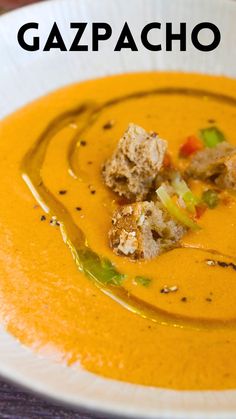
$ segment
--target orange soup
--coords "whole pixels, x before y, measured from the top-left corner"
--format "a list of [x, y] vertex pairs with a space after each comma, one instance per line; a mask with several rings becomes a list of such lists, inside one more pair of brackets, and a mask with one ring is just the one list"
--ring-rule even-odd
[[[1, 156], [0, 255], [0, 315], [6, 329], [24, 344], [45, 355], [53, 354], [57, 360], [69, 365], [78, 363], [87, 370], [103, 376], [132, 383], [176, 389], [231, 389], [236, 387], [236, 305], [236, 201], [233, 193], [226, 193], [215, 209], [207, 209], [198, 220], [200, 228], [196, 231], [190, 231], [181, 239], [181, 246], [150, 260], [138, 261], [116, 255], [109, 246], [108, 237], [112, 214], [117, 204], [117, 195], [104, 185], [100, 167], [112, 153], [130, 122], [134, 122], [149, 131], [153, 130], [168, 141], [172, 162], [178, 163], [180, 149], [187, 137], [195, 135], [203, 128], [217, 126], [229, 143], [236, 146], [235, 128], [236, 112], [236, 81], [221, 77], [168, 73], [144, 73], [117, 76], [85, 82], [62, 89], [31, 104], [2, 121], [0, 125], [1, 138], [0, 151]], [[138, 277], [151, 279], [149, 282], [134, 280]], [[195, 182], [194, 188], [197, 192], [200, 184]], [[167, 287], [175, 292], [162, 292]]]

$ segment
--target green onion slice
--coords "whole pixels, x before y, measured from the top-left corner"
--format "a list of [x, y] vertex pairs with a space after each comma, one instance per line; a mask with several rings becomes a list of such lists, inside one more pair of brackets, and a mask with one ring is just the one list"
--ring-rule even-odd
[[166, 187], [163, 185], [156, 190], [156, 192], [160, 200], [167, 210], [171, 216], [185, 226], [193, 230], [196, 230], [200, 229], [199, 225], [195, 222], [186, 214], [174, 203], [169, 194], [167, 191]]
[[179, 177], [181, 176], [175, 176], [173, 180], [172, 181], [172, 185], [175, 191], [178, 195], [181, 199], [182, 198], [185, 204], [188, 211], [194, 214], [195, 214], [196, 211], [195, 206], [199, 204], [199, 200], [193, 193], [188, 186], [184, 180]]

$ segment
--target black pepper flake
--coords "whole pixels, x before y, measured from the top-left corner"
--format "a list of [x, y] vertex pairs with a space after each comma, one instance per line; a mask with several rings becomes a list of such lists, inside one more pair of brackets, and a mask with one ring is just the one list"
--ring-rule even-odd
[[112, 120], [109, 121], [103, 125], [103, 129], [105, 130], [109, 130], [109, 129], [113, 128], [115, 122]]
[[230, 266], [232, 265], [225, 262], [219, 261], [217, 262], [218, 266], [225, 268], [229, 266]]
[[230, 263], [229, 266], [230, 267], [234, 270], [236, 270], [236, 265], [232, 263]]
[[178, 287], [175, 285], [173, 286], [169, 286], [171, 287], [165, 286], [161, 289], [160, 288], [160, 293], [165, 294], [166, 294], [178, 291]]
[[46, 220], [46, 216], [44, 215], [41, 216], [41, 221], [45, 221]]
[[86, 146], [87, 144], [87, 142], [83, 140], [81, 140], [80, 143], [81, 146]]
[[236, 264], [232, 263], [233, 262], [228, 263], [223, 261], [211, 260], [210, 261], [209, 259], [205, 261], [208, 266], [218, 266], [224, 268], [231, 268], [236, 271]]
[[65, 195], [67, 192], [67, 190], [60, 190], [59, 193], [61, 195]]
[[208, 297], [205, 299], [207, 302], [212, 302], [212, 298]]
[[88, 165], [92, 165], [94, 163], [92, 161], [88, 161]]
[[78, 211], [81, 211], [83, 209], [80, 207], [76, 207], [77, 212]]
[[183, 302], [187, 302], [187, 297], [182, 297], [181, 300]]
[[216, 122], [214, 119], [210, 119], [209, 118], [208, 123], [213, 124], [217, 123]]
[[97, 193], [96, 192], [95, 190], [91, 190], [91, 194], [93, 195]]
[[50, 225], [55, 226], [60, 226], [60, 222], [53, 218], [50, 220]]

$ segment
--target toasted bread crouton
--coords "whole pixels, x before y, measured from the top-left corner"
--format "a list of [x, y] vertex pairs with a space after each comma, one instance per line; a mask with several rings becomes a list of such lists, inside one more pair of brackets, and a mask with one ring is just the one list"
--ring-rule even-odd
[[158, 173], [162, 168], [165, 155], [167, 148], [167, 142], [161, 139], [154, 133], [148, 133], [142, 128], [134, 124], [130, 124], [124, 135], [120, 140], [116, 149], [111, 158], [107, 161], [103, 167], [103, 175], [106, 185], [114, 191], [128, 199], [138, 201], [146, 198]]
[[134, 259], [150, 259], [174, 247], [186, 232], [186, 228], [181, 225], [176, 221], [172, 219], [168, 213], [160, 203], [149, 202], [145, 201], [123, 206], [116, 210], [112, 219], [112, 227], [109, 232], [110, 245], [116, 254], [128, 256]]
[[236, 190], [236, 147], [233, 146], [226, 142], [220, 142], [216, 147], [212, 148], [207, 148], [198, 152], [194, 155], [186, 172], [187, 176], [192, 177], [203, 180], [212, 182], [220, 188], [225, 189], [232, 189]]
[[225, 166], [223, 171], [221, 175], [215, 180], [216, 185], [222, 189], [227, 189], [236, 190], [236, 150], [235, 148], [235, 153], [230, 156], [225, 160], [224, 165]]

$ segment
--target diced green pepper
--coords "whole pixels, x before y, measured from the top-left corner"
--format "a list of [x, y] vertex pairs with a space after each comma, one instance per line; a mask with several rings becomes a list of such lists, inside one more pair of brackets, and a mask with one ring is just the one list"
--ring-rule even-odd
[[213, 126], [214, 127], [210, 127], [200, 130], [201, 139], [206, 147], [213, 148], [217, 146], [220, 143], [226, 140], [224, 135], [217, 127]]

